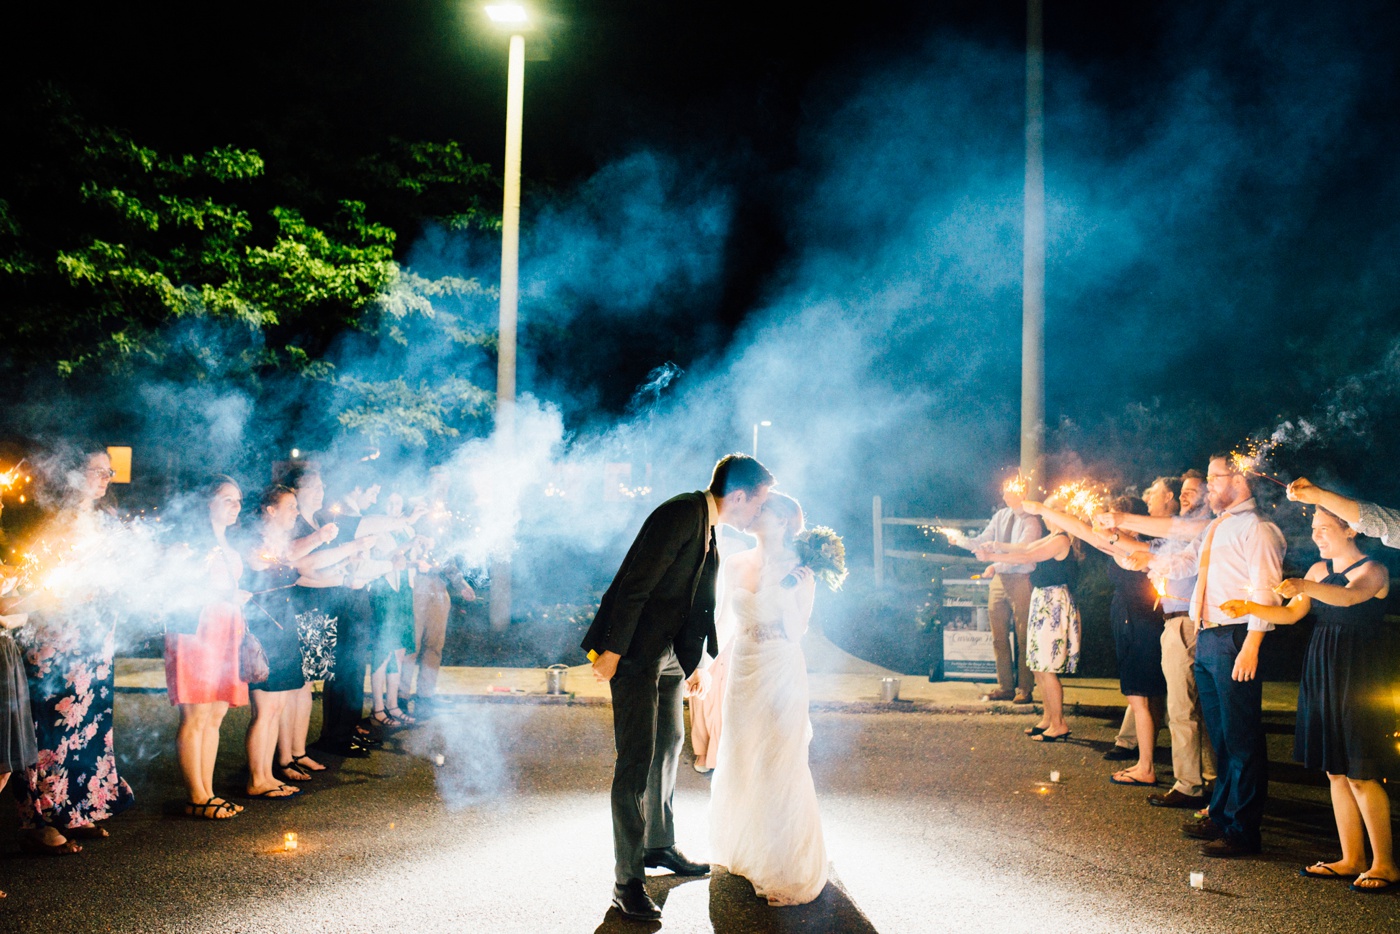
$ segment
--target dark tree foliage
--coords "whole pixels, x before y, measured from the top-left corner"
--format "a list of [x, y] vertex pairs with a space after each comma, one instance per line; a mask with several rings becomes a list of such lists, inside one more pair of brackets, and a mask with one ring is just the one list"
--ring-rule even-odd
[[327, 351], [348, 335], [403, 347], [424, 341], [490, 350], [494, 337], [477, 323], [492, 291], [474, 280], [424, 280], [399, 265], [394, 255], [400, 229], [432, 222], [454, 229], [492, 229], [498, 220], [480, 205], [492, 185], [489, 168], [465, 155], [456, 143], [389, 141], [382, 152], [369, 153], [324, 176], [305, 170], [321, 161], [313, 155], [284, 175], [271, 170], [259, 151], [227, 145], [188, 155], [158, 152], [119, 130], [88, 122], [58, 89], [44, 85], [22, 99], [12, 127], [23, 144], [0, 151], [0, 350], [7, 395], [56, 377], [73, 394], [152, 372], [171, 382], [215, 382], [255, 393], [273, 382], [285, 393], [289, 379], [329, 384], [338, 424], [348, 430], [422, 446], [430, 436], [452, 435], [486, 410], [491, 394], [465, 379], [410, 380], [401, 372], [339, 373]]

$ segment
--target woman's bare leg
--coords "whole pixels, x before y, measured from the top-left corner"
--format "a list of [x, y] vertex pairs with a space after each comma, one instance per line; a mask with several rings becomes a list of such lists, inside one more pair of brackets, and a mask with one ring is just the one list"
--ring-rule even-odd
[[[1363, 872], [1367, 879], [1382, 879], [1392, 882], [1400, 881], [1400, 870], [1394, 862], [1390, 806], [1387, 791], [1379, 781], [1347, 779], [1348, 786], [1357, 806], [1371, 844], [1373, 858], [1370, 867]], [[1357, 882], [1358, 887], [1367, 887], [1364, 879]]]
[[275, 790], [282, 784], [272, 774], [273, 761], [276, 751], [280, 724], [287, 697], [290, 692], [269, 692], [254, 690], [249, 692], [252, 700], [253, 712], [246, 740], [250, 776], [247, 790], [249, 794], [260, 794]]
[[1138, 751], [1139, 755], [1137, 764], [1133, 767], [1121, 770], [1113, 776], [1120, 780], [1132, 780], [1144, 782], [1156, 782], [1154, 759], [1156, 730], [1150, 699], [1144, 696], [1128, 696], [1129, 708], [1133, 715], [1136, 734], [1139, 738]]
[[321, 764], [308, 756], [306, 747], [312, 710], [314, 702], [313, 693], [313, 684], [309, 682], [296, 694], [296, 714], [291, 738], [292, 742], [292, 757], [297, 760], [306, 760], [297, 764], [300, 772], [317, 771]]
[[1038, 674], [1038, 681], [1043, 693], [1043, 704], [1048, 725], [1044, 735], [1058, 736], [1070, 731], [1063, 715], [1063, 688], [1057, 674], [1046, 672]]
[[204, 734], [211, 704], [189, 704], [183, 703], [179, 705], [180, 721], [176, 738], [177, 756], [187, 792], [187, 801], [194, 804], [203, 804], [213, 796], [210, 784], [205, 778], [204, 758], [205, 750]]

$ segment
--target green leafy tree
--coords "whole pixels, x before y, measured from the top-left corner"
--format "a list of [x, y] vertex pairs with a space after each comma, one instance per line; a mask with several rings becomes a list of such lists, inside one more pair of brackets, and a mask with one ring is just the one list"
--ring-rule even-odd
[[473, 279], [426, 280], [401, 267], [394, 256], [398, 232], [379, 215], [393, 216], [401, 227], [433, 220], [453, 229], [491, 229], [497, 220], [480, 206], [490, 180], [489, 169], [466, 156], [456, 144], [390, 141], [386, 151], [351, 160], [352, 170], [341, 173], [348, 196], [328, 196], [325, 190], [273, 174], [258, 151], [219, 146], [197, 154], [167, 155], [141, 144], [119, 131], [86, 123], [61, 94], [45, 88], [18, 122], [28, 144], [0, 156], [0, 354], [13, 381], [53, 373], [74, 388], [106, 379], [156, 373], [167, 378], [229, 381], [255, 392], [272, 375], [332, 384], [343, 429], [415, 445], [455, 433], [488, 410], [491, 394], [460, 377], [443, 381], [338, 372], [328, 353], [348, 333], [406, 348], [418, 341], [490, 353], [494, 336], [474, 323], [494, 292]]

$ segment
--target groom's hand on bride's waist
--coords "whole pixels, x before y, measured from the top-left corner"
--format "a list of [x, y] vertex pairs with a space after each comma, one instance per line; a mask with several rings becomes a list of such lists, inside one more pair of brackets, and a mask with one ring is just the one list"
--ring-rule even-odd
[[596, 680], [603, 682], [609, 682], [615, 674], [621, 656], [617, 653], [610, 651], [604, 651], [592, 660], [592, 666]]

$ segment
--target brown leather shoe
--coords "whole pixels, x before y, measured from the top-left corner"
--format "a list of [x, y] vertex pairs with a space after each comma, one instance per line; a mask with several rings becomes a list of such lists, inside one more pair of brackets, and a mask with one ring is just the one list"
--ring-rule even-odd
[[1012, 701], [1015, 704], [1029, 704], [1033, 703], [1033, 695], [1029, 692], [1022, 693], [1017, 691]]
[[1205, 843], [1200, 848], [1203, 856], [1208, 857], [1221, 858], [1251, 855], [1259, 853], [1261, 848], [1257, 846], [1250, 846], [1241, 842], [1222, 837]]
[[1013, 699], [1014, 695], [1013, 691], [1006, 689], [996, 689], [982, 696], [982, 700], [987, 701], [1009, 701]]
[[1215, 841], [1223, 839], [1224, 834], [1220, 827], [1208, 817], [1197, 821], [1188, 821], [1182, 825], [1182, 833], [1192, 838], [1208, 841]]
[[1165, 794], [1152, 794], [1147, 797], [1147, 803], [1155, 807], [1167, 808], [1198, 809], [1205, 806], [1208, 802], [1204, 796], [1197, 796], [1187, 795], [1173, 789]]

